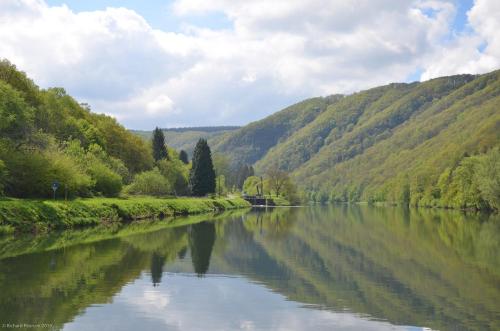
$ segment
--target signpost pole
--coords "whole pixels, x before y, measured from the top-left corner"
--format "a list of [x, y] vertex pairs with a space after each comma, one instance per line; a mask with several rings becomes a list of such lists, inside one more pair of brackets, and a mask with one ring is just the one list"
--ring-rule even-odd
[[55, 181], [52, 184], [53, 195], [53, 199], [56, 200], [56, 192], [59, 187], [59, 182]]

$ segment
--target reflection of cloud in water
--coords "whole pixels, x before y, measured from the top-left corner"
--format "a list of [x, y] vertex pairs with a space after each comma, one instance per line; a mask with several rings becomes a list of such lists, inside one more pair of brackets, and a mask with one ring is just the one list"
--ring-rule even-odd
[[359, 315], [348, 312], [335, 312], [302, 307], [298, 303], [289, 301], [282, 295], [272, 292], [265, 287], [240, 277], [209, 276], [202, 278], [185, 275], [167, 273], [163, 275], [164, 282], [158, 287], [152, 288], [149, 276], [145, 272], [141, 278], [123, 288], [121, 292], [115, 296], [113, 303], [98, 307], [91, 307], [64, 328], [68, 330], [85, 329], [95, 326], [104, 330], [111, 330], [118, 326], [120, 330], [136, 330], [140, 322], [140, 330], [155, 330], [160, 329], [177, 330], [332, 330], [420, 330], [420, 328], [394, 326], [386, 322], [370, 320]]

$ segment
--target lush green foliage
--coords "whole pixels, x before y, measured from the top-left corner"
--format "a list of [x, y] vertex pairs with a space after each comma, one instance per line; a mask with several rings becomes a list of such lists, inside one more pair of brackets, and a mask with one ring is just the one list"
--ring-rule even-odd
[[341, 96], [332, 96], [325, 98], [317, 98], [309, 99], [287, 108], [270, 116], [265, 119], [252, 123], [238, 130], [226, 134], [217, 140], [210, 141], [213, 145], [215, 151], [223, 153], [229, 156], [233, 165], [242, 164], [253, 164], [265, 155], [272, 147], [288, 138], [296, 131], [302, 128], [312, 121], [320, 114], [325, 111], [328, 105], [336, 103]]
[[[189, 180], [189, 167], [184, 164], [180, 159], [173, 156], [171, 160], [163, 160], [158, 163], [158, 167], [161, 173], [172, 186], [172, 190], [171, 194], [178, 195], [189, 195], [188, 178]], [[170, 153], [175, 155], [175, 151], [172, 150]]]
[[206, 140], [200, 138], [195, 148], [192, 160], [192, 168], [190, 173], [189, 182], [191, 193], [195, 196], [203, 196], [210, 193], [215, 193], [216, 183], [216, 176], [212, 160], [210, 148]]
[[0, 183], [5, 195], [19, 197], [48, 197], [52, 196], [51, 183], [55, 181], [62, 183], [57, 195], [72, 197], [79, 196], [102, 195], [113, 196], [119, 193], [123, 184], [129, 182], [134, 174], [151, 168], [153, 163], [152, 155], [143, 140], [129, 132], [112, 118], [92, 113], [87, 105], [78, 103], [61, 88], [41, 90], [24, 74], [6, 60], [1, 60], [0, 65], [0, 163]]
[[305, 199], [319, 202], [338, 201], [385, 201], [393, 203], [460, 208], [498, 208], [498, 159], [494, 151], [500, 144], [500, 71], [482, 75], [462, 75], [438, 78], [422, 83], [392, 84], [345, 96], [338, 96], [327, 99], [311, 99], [226, 135], [223, 142], [214, 145], [215, 150], [232, 156], [233, 160], [246, 160], [255, 164], [256, 174], [263, 174], [275, 165], [288, 172], [304, 194]]
[[242, 192], [248, 195], [262, 195], [261, 188], [261, 180], [259, 177], [255, 176], [251, 176], [247, 178], [244, 182]]
[[126, 192], [130, 194], [142, 195], [161, 196], [169, 195], [172, 190], [172, 186], [170, 182], [160, 173], [159, 169], [155, 167], [153, 170], [147, 171], [136, 175], [131, 185], [126, 188]]

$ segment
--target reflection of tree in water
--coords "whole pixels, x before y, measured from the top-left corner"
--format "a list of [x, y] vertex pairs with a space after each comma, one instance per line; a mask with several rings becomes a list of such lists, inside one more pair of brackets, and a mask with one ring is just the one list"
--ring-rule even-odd
[[187, 248], [186, 247], [182, 248], [177, 254], [177, 257], [180, 259], [184, 259], [185, 257], [187, 252]]
[[156, 252], [155, 251], [152, 255], [151, 262], [151, 274], [153, 285], [153, 286], [157, 286], [161, 281], [163, 270], [163, 268], [165, 257], [161, 255]]
[[246, 215], [245, 227], [252, 230], [257, 231], [261, 234], [265, 234], [274, 237], [286, 237], [297, 220], [297, 209], [293, 208], [275, 208], [270, 210], [256, 209]]
[[200, 276], [204, 274], [208, 271], [211, 255], [215, 240], [215, 225], [212, 223], [207, 221], [191, 225], [189, 229], [189, 243], [194, 271]]

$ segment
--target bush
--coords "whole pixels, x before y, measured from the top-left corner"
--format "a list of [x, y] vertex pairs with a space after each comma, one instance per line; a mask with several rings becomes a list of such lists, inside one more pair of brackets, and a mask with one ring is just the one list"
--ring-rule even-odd
[[120, 192], [122, 188], [122, 177], [113, 171], [105, 165], [99, 162], [95, 162], [89, 167], [88, 171], [91, 176], [95, 182], [94, 186], [94, 190], [104, 195], [109, 197], [113, 196], [117, 196]]
[[259, 177], [255, 176], [251, 176], [245, 179], [243, 186], [243, 192], [249, 195], [257, 195], [258, 193], [258, 186], [259, 186], [261, 182]]
[[189, 171], [186, 165], [185, 165], [179, 160], [173, 157], [170, 161], [165, 159], [158, 162], [158, 168], [161, 174], [166, 178], [168, 182], [172, 184], [172, 188], [174, 192], [169, 192], [179, 195], [188, 195], [189, 191], [188, 186], [188, 181]]
[[160, 196], [169, 194], [172, 190], [172, 186], [170, 182], [161, 174], [158, 168], [154, 168], [153, 170], [143, 172], [135, 176], [133, 183], [126, 188], [126, 193], [140, 195], [145, 195]]
[[66, 192], [69, 197], [82, 196], [90, 196], [92, 187], [95, 185], [95, 181], [79, 167], [75, 160], [63, 153], [51, 151], [53, 152], [48, 152], [44, 155], [49, 165], [49, 170], [43, 183], [43, 189], [48, 191], [50, 196], [52, 192], [51, 186], [54, 181], [60, 182], [60, 186], [59, 196], [63, 196]]
[[27, 198], [30, 197], [51, 197], [53, 193], [51, 187], [52, 184], [55, 180], [61, 184], [61, 190], [66, 189], [69, 196], [89, 196], [94, 183], [90, 177], [82, 171], [76, 162], [70, 157], [56, 151], [36, 152], [8, 150], [8, 158], [5, 159], [5, 164], [9, 175], [5, 184], [5, 193], [10, 196]]

